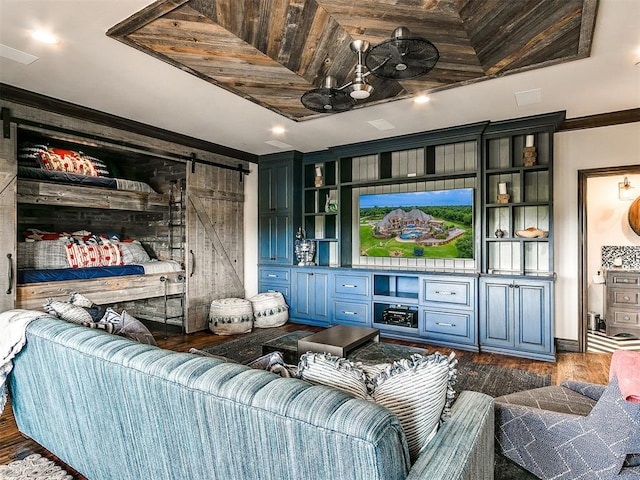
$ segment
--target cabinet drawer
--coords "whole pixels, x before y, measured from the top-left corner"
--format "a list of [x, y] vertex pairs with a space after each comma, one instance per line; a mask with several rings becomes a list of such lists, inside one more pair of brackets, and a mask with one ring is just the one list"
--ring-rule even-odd
[[423, 282], [424, 301], [441, 304], [461, 306], [472, 307], [472, 281], [446, 281], [434, 279], [425, 279]]
[[334, 290], [335, 294], [340, 295], [346, 294], [350, 295], [369, 296], [369, 276], [365, 275], [348, 275], [336, 274], [334, 278]]
[[611, 306], [632, 307], [640, 307], [640, 290], [630, 289], [615, 288], [611, 288], [610, 296]]
[[285, 283], [289, 283], [290, 279], [290, 271], [287, 269], [265, 268], [261, 268], [260, 271], [259, 281]]
[[635, 312], [619, 310], [613, 310], [613, 326], [624, 326], [636, 328], [640, 328], [640, 312]]
[[636, 287], [640, 287], [640, 275], [632, 273], [607, 273], [607, 284], [611, 286], [616, 286], [618, 285], [623, 286]]
[[368, 324], [369, 322], [368, 317], [368, 309], [369, 305], [364, 303], [360, 303], [340, 301], [334, 301], [334, 318], [336, 323], [347, 322], [351, 323]]
[[274, 292], [278, 292], [282, 294], [288, 302], [290, 295], [290, 287], [287, 285], [278, 284], [274, 284], [259, 282], [258, 293]]
[[428, 336], [435, 334], [444, 334], [449, 336], [464, 337], [469, 337], [470, 333], [471, 315], [466, 313], [442, 312], [430, 310], [424, 310], [424, 324], [422, 333]]

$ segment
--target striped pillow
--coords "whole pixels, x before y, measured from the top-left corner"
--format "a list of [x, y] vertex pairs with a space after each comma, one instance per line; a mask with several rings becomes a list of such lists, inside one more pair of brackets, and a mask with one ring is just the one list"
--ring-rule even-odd
[[414, 354], [408, 359], [399, 360], [390, 364], [364, 365], [325, 353], [306, 353], [301, 357], [298, 369], [298, 377], [311, 383], [332, 387], [350, 394], [357, 398], [369, 400], [387, 408], [396, 414], [405, 434], [412, 463], [436, 433], [441, 421], [448, 415], [455, 393], [453, 386], [456, 380], [456, 360], [453, 351], [448, 358], [437, 352], [428, 356]]
[[407, 359], [400, 360], [382, 367], [378, 366], [373, 376], [369, 378], [372, 401], [387, 408], [396, 414], [404, 430], [412, 462], [416, 460], [420, 453], [437, 432], [442, 417], [448, 414], [454, 398], [453, 384], [455, 383], [457, 361], [454, 352], [448, 358], [437, 352], [426, 357], [416, 354]]
[[54, 300], [50, 297], [44, 305], [44, 311], [68, 322], [79, 324], [88, 323], [93, 321], [91, 314], [83, 307], [64, 302]]
[[326, 353], [316, 353], [308, 352], [301, 356], [298, 368], [298, 377], [311, 383], [332, 387], [345, 392], [357, 398], [364, 399], [368, 399], [367, 383], [365, 374], [360, 363], [354, 363], [344, 358], [339, 357]]

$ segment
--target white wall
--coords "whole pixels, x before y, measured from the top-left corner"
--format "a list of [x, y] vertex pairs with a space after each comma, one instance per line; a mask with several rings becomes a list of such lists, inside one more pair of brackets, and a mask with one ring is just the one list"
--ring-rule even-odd
[[[555, 336], [563, 339], [578, 340], [579, 287], [578, 266], [579, 259], [578, 244], [578, 171], [596, 168], [630, 165], [640, 165], [640, 123], [628, 124], [558, 133], [554, 138], [555, 143], [554, 156], [554, 260], [557, 276], [555, 295]], [[610, 208], [612, 215], [619, 215], [611, 221], [618, 224], [611, 234], [622, 233], [620, 212], [616, 213], [620, 202], [615, 188], [611, 191], [603, 194], [603, 209]], [[589, 244], [595, 243], [589, 238]], [[623, 245], [628, 243], [613, 243]]]
[[[554, 168], [554, 236], [555, 244], [554, 253], [557, 276], [555, 295], [555, 336], [564, 339], [577, 340], [579, 320], [578, 315], [578, 292], [579, 288], [578, 269], [578, 191], [577, 184], [578, 170], [597, 168], [611, 166], [640, 165], [640, 123], [627, 124], [559, 133], [555, 135]], [[247, 297], [257, 293], [257, 260], [258, 256], [257, 229], [257, 165], [251, 165], [251, 174], [245, 177], [245, 256], [245, 289]], [[612, 196], [610, 201], [617, 202], [617, 197]]]
[[[592, 278], [601, 268], [601, 247], [606, 245], [625, 246], [640, 246], [640, 237], [630, 228], [628, 220], [628, 210], [634, 200], [619, 200], [617, 195], [618, 185], [625, 178], [621, 175], [587, 178], [587, 254], [588, 258], [587, 273], [589, 281], [588, 288], [588, 310], [603, 315], [603, 295], [604, 289], [602, 284], [594, 284]], [[631, 185], [635, 186], [634, 197], [640, 196], [640, 175], [631, 175], [626, 175]]]
[[244, 279], [245, 293], [246, 299], [258, 294], [258, 216], [257, 212], [258, 208], [258, 166], [255, 164], [250, 164], [250, 174], [244, 177], [245, 184], [244, 193], [245, 197], [244, 208]]

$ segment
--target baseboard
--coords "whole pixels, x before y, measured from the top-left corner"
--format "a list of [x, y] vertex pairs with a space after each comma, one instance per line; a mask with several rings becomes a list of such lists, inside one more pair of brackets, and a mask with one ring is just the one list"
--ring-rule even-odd
[[573, 340], [556, 338], [555, 341], [556, 348], [556, 352], [561, 353], [571, 352], [572, 353], [580, 353], [579, 344], [578, 340]]

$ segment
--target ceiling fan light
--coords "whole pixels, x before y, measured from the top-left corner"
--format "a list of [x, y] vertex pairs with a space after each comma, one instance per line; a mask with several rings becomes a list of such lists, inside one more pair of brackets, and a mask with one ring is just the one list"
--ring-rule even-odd
[[350, 96], [357, 100], [363, 100], [368, 98], [372, 94], [374, 89], [371, 85], [370, 85], [363, 82], [359, 83], [353, 83], [350, 87]]

